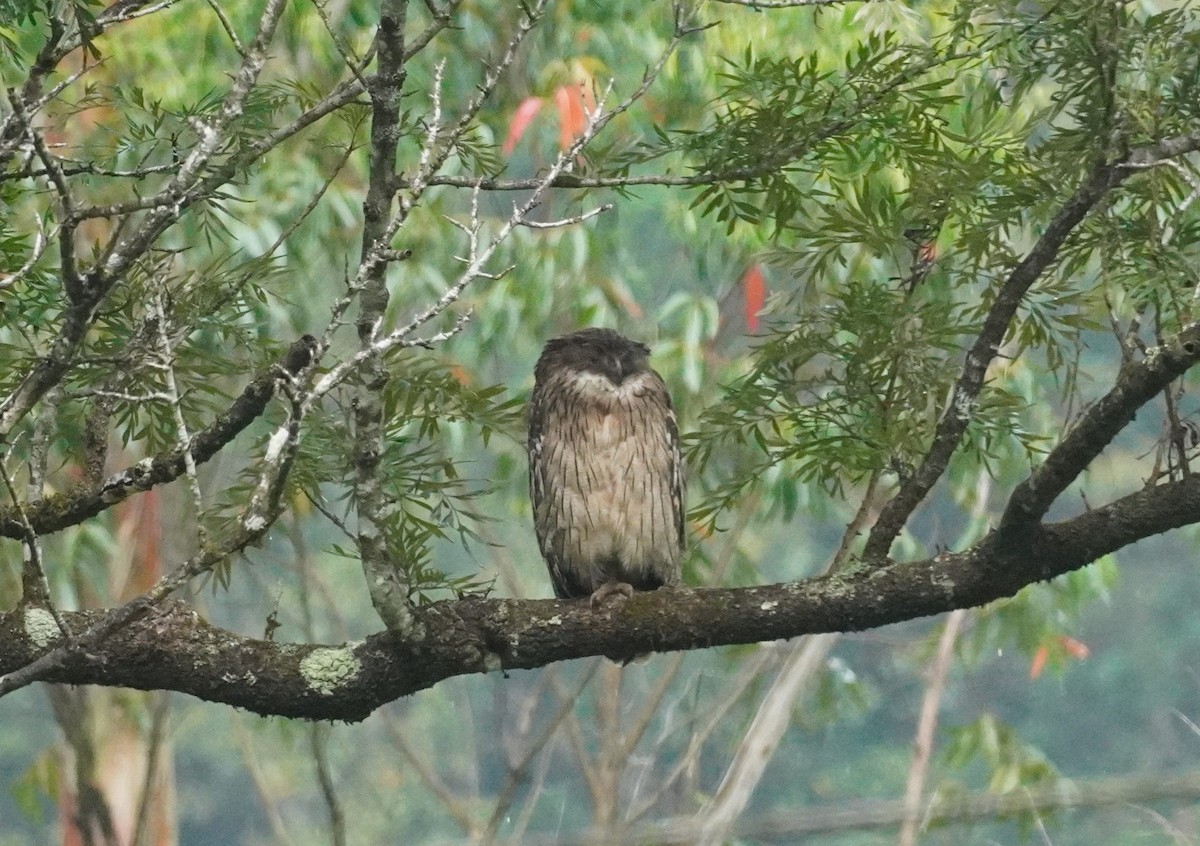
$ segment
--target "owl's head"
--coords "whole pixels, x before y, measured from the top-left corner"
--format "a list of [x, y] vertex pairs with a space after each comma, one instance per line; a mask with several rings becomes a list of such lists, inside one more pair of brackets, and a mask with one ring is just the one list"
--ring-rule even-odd
[[550, 340], [546, 345], [538, 361], [534, 376], [539, 382], [555, 372], [568, 371], [593, 374], [605, 377], [615, 386], [621, 385], [628, 376], [648, 371], [649, 346], [629, 339], [613, 330], [601, 328], [587, 328]]

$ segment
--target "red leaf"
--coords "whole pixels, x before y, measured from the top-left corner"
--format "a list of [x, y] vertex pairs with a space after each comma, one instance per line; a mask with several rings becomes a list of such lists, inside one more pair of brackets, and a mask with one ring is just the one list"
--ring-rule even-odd
[[554, 93], [555, 102], [559, 115], [560, 136], [559, 141], [560, 149], [565, 150], [583, 133], [587, 125], [587, 116], [585, 108], [586, 87], [576, 84], [559, 86]]
[[747, 330], [752, 333], [757, 331], [759, 326], [759, 315], [765, 303], [766, 293], [766, 283], [760, 264], [754, 263], [749, 266], [744, 273], [742, 279], [744, 313]]
[[1045, 666], [1049, 653], [1048, 647], [1044, 645], [1038, 647], [1034, 654], [1031, 664], [1029, 674], [1031, 679], [1035, 679], [1039, 677]]
[[517, 144], [542, 106], [543, 102], [541, 98], [532, 96], [524, 99], [519, 105], [510, 121], [507, 134], [502, 146], [502, 151], [505, 156], [511, 155]]
[[1080, 660], [1086, 659], [1090, 655], [1090, 651], [1086, 644], [1068, 636], [1062, 635], [1059, 639], [1064, 651], [1073, 658]]

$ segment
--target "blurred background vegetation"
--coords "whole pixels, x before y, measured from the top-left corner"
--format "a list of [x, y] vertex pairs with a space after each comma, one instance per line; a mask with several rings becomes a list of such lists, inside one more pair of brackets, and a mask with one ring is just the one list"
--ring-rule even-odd
[[[712, 3], [700, 11], [715, 26], [684, 42], [644, 101], [619, 118], [579, 164], [579, 173], [704, 172], [761, 164], [793, 140], [807, 151], [773, 177], [702, 188], [555, 191], [538, 213], [549, 220], [612, 202], [613, 210], [571, 229], [520, 229], [500, 248], [505, 277], [473, 285], [457, 306], [473, 315], [464, 333], [396, 364], [390, 463], [429, 601], [488, 585], [499, 595], [550, 596], [527, 510], [522, 411], [543, 341], [580, 325], [608, 325], [649, 343], [677, 401], [692, 463], [692, 584], [742, 585], [796, 579], [823, 571], [874, 474], [917, 457], [1000, 270], [1029, 244], [1080, 178], [1107, 106], [1087, 58], [1105, 44], [1124, 58], [1119, 90], [1134, 136], [1152, 137], [1197, 108], [1184, 84], [1200, 53], [1192, 12], [1175, 3], [956, 4], [938, 1], [764, 10]], [[572, 842], [580, 830], [691, 817], [713, 796], [792, 646], [770, 644], [665, 656], [622, 668], [598, 660], [452, 681], [382, 708], [360, 725], [317, 725], [256, 717], [172, 694], [39, 687], [0, 701], [0, 846], [63, 842], [81, 775], [106, 796], [119, 825], [131, 826], [143, 795], [154, 796], [140, 825], [144, 843], [221, 844]], [[926, 792], [1015, 794], [1102, 777], [1149, 778], [1200, 772], [1199, 576], [1193, 530], [1182, 530], [960, 618], [945, 679]], [[942, 489], [893, 551], [901, 558], [960, 548], [981, 537], [1042, 447], [1079, 406], [1111, 385], [1121, 354], [1108, 322], [1140, 315], [1151, 337], [1191, 319], [1196, 214], [1181, 202], [1195, 176], [1187, 166], [1140, 182], [1095, 215], [1026, 304], [965, 450]], [[323, 324], [358, 255], [365, 166], [366, 108], [351, 109], [282, 147], [174, 230], [176, 274], [249, 281], [191, 339], [188, 377], [197, 415], [236, 389], [233, 376]], [[945, 621], [932, 618], [839, 638], [787, 706], [791, 721], [729, 842], [798, 842], [795, 833], [754, 834], [756, 820], [903, 797], [920, 709]], [[547, 167], [580, 128], [581, 104], [614, 79], [617, 95], [634, 88], [669, 39], [671, 9], [660, 3], [576, 1], [553, 5], [448, 172], [528, 177]], [[115, 28], [92, 45], [102, 60], [46, 115], [58, 138], [96, 162], [148, 161], [188, 142], [188, 115], [210, 107], [239, 58], [214, 7], [192, 0]], [[308, 499], [343, 457], [345, 430], [332, 423], [307, 439], [289, 512], [252, 561], [196, 587], [195, 601], [216, 624], [255, 635], [275, 620], [277, 640], [347, 641], [380, 629], [344, 535]], [[175, 487], [152, 492], [47, 541], [55, 592], [74, 608], [111, 602], [145, 585], [189, 548], [190, 500]], [[934, 825], [920, 843], [1180, 844], [1200, 841], [1195, 799], [1036, 812]], [[517, 5], [464, 1], [450, 30], [409, 64], [404, 105], [419, 126], [437, 63], [445, 61], [444, 102], [464, 103], [515, 24]], [[270, 84], [248, 118], [263, 125], [343, 76], [342, 60], [313, 6], [299, 1], [285, 14], [268, 69]], [[432, 189], [400, 239], [413, 253], [391, 281], [395, 324], [437, 297], [459, 272], [444, 216], [467, 213], [469, 190]], [[1150, 477], [1164, 421], [1148, 414], [1093, 466], [1071, 504], [1101, 503]], [[10, 180], [1, 195], [6, 271], [24, 263], [41, 194]], [[44, 16], [12, 10], [1, 32], [5, 85], [19, 84], [44, 32]], [[373, 38], [374, 3], [333, 0], [321, 5], [338, 38], [360, 54]], [[34, 334], [57, 294], [51, 266], [6, 308]], [[134, 461], [171, 437], [151, 410], [128, 408], [123, 450]], [[807, 844], [893, 843], [897, 827], [856, 827], [854, 815], [843, 831], [806, 836]], [[237, 491], [243, 467], [223, 458], [204, 470], [209, 490]], [[0, 571], [0, 601], [11, 606], [20, 588], [15, 544]], [[251, 32], [258, 4], [221, 6], [234, 31]], [[269, 260], [261, 258], [329, 180], [321, 201]], [[482, 197], [484, 216], [506, 217], [519, 191]], [[820, 137], [840, 113], [866, 115], [849, 134]], [[886, 80], [920, 66], [920, 84], [888, 90]]]

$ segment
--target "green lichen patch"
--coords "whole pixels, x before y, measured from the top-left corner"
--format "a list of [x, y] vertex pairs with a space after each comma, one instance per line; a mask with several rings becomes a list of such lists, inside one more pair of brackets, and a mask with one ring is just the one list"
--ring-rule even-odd
[[361, 663], [353, 654], [350, 645], [343, 647], [316, 649], [300, 661], [299, 670], [309, 687], [324, 695], [332, 695], [337, 688], [353, 679], [361, 669]]
[[40, 649], [44, 649], [58, 639], [61, 633], [53, 615], [44, 609], [35, 607], [24, 610], [24, 630], [29, 639]]

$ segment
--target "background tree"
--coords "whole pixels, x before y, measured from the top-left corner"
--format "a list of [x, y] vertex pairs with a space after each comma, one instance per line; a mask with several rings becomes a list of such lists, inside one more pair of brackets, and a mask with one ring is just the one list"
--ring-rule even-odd
[[[264, 714], [355, 721], [410, 692], [436, 690], [385, 709], [372, 728], [406, 761], [338, 762], [325, 725], [279, 727], [305, 739], [335, 842], [396, 836], [647, 838], [707, 842], [819, 828], [820, 817], [748, 817], [745, 810], [828, 797], [905, 797], [898, 805], [859, 807], [826, 827], [895, 826], [909, 843], [930, 818], [1050, 808], [1061, 794], [1025, 792], [1026, 805], [946, 800], [949, 766], [1003, 794], [1054, 784], [1053, 760], [987, 710], [967, 707], [943, 759], [932, 755], [955, 652], [968, 664], [1015, 643], [1032, 675], [1086, 656], [1075, 619], [1117, 576], [1111, 554], [1133, 542], [1200, 521], [1200, 488], [1189, 470], [1197, 430], [1184, 388], [1200, 353], [1195, 246], [1200, 53], [1192, 11], [1111, 4], [794, 3], [483, 7], [462, 3], [90, 3], [68, 0], [10, 12], [2, 49], [8, 101], [0, 124], [5, 268], [0, 378], [5, 612], [0, 613], [0, 696], [39, 681], [155, 691], [150, 697], [47, 686], [64, 744], [27, 769], [19, 795], [34, 814], [39, 790], [55, 798], [67, 828], [95, 842], [167, 842], [174, 834], [170, 690]], [[694, 502], [690, 589], [641, 595], [613, 610], [522, 596], [548, 596], [523, 500], [522, 399], [543, 339], [582, 324], [608, 324], [653, 341], [686, 425]], [[886, 681], [908, 676], [839, 634], [949, 612], [933, 651], [900, 650], [908, 667], [930, 665], [919, 714], [889, 712]], [[234, 729], [271, 835], [285, 843], [298, 837], [280, 807], [291, 770], [253, 753], [257, 740], [242, 720]], [[871, 715], [872, 740], [838, 777], [813, 738], [788, 737], [798, 723], [836, 733]], [[1197, 793], [1187, 774], [1171, 782], [1084, 786], [1081, 802]], [[648, 670], [595, 661], [520, 674], [564, 659], [674, 651]], [[781, 747], [806, 764], [804, 788], [780, 788], [767, 777]], [[677, 651], [809, 636], [721, 656]], [[390, 809], [346, 824], [347, 795]], [[1055, 576], [1061, 580], [970, 614], [961, 613]], [[394, 796], [415, 783], [442, 812]], [[469, 679], [443, 692], [449, 677], [500, 671], [497, 682]]]

